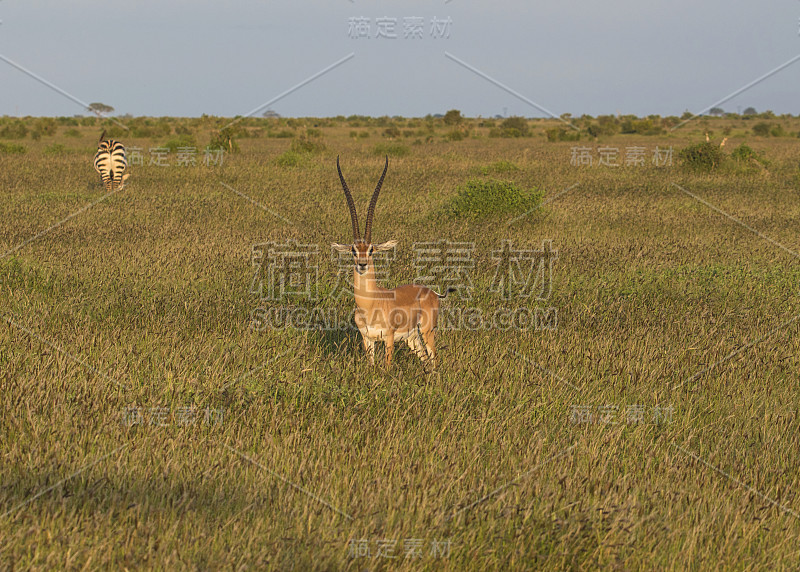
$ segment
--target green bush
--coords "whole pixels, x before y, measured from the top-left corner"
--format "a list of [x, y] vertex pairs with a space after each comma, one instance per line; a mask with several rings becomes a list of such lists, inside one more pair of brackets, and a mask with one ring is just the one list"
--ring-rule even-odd
[[410, 149], [406, 145], [398, 143], [379, 143], [373, 147], [373, 155], [382, 156], [388, 155], [398, 157], [406, 156], [410, 154]]
[[765, 136], [763, 137], [769, 136], [772, 128], [772, 124], [765, 122], [761, 122], [753, 125], [752, 130], [753, 134], [757, 136]]
[[210, 149], [220, 149], [229, 153], [239, 153], [239, 147], [235, 139], [233, 131], [229, 128], [223, 128], [212, 136], [211, 140], [207, 147]]
[[283, 153], [276, 159], [276, 163], [282, 167], [296, 167], [306, 162], [307, 159], [313, 155], [324, 152], [327, 148], [323, 142], [319, 141], [315, 141], [302, 134], [299, 138], [293, 139], [289, 149]]
[[624, 134], [656, 135], [664, 132], [659, 122], [655, 121], [652, 119], [640, 119], [633, 117], [628, 117], [620, 124], [620, 132]]
[[57, 133], [58, 125], [55, 119], [50, 117], [40, 117], [35, 122], [34, 130], [39, 132], [43, 135], [48, 136], [53, 136]]
[[481, 174], [486, 175], [493, 173], [509, 173], [517, 171], [520, 169], [516, 164], [507, 160], [500, 160], [486, 166], [482, 166], [477, 169]]
[[731, 152], [731, 158], [737, 161], [742, 162], [757, 158], [756, 152], [750, 147], [743, 143]]
[[763, 154], [758, 153], [746, 144], [742, 143], [731, 152], [731, 158], [738, 163], [743, 164], [756, 164], [766, 168], [770, 163]]
[[60, 143], [54, 143], [44, 148], [44, 153], [50, 155], [64, 155], [67, 151], [66, 147]]
[[525, 118], [517, 116], [512, 116], [503, 121], [500, 126], [501, 132], [503, 137], [521, 137], [529, 135], [529, 128], [527, 120]]
[[549, 142], [566, 141], [576, 141], [580, 140], [580, 132], [572, 129], [566, 129], [559, 127], [548, 129], [545, 132], [546, 137]]
[[700, 171], [710, 171], [718, 167], [723, 161], [725, 156], [720, 147], [710, 142], [701, 142], [685, 148], [679, 151], [678, 156], [686, 167]]
[[457, 125], [462, 122], [463, 118], [460, 111], [456, 109], [453, 109], [446, 112], [444, 116], [443, 120], [446, 125]]
[[27, 152], [26, 146], [20, 144], [10, 143], [4, 143], [0, 142], [0, 153], [7, 154], [23, 154]]
[[322, 141], [315, 141], [307, 137], [301, 136], [299, 138], [293, 139], [290, 146], [290, 150], [296, 153], [305, 153], [312, 154], [324, 152], [327, 147]]
[[28, 129], [22, 121], [17, 120], [3, 126], [0, 130], [0, 138], [7, 139], [22, 139], [27, 135]]
[[460, 141], [466, 138], [467, 134], [463, 131], [458, 129], [453, 129], [444, 135], [444, 138], [449, 141]]
[[[179, 137], [170, 139], [160, 146], [168, 149], [172, 152], [176, 152], [178, 148], [183, 147], [190, 147], [196, 148], [196, 143], [194, 137], [190, 135], [180, 135]], [[224, 151], [228, 151], [227, 147]]]
[[303, 163], [307, 155], [296, 151], [291, 150], [287, 150], [276, 159], [277, 164], [282, 167], [296, 167]]
[[544, 192], [537, 189], [522, 189], [514, 183], [495, 179], [483, 180], [471, 179], [458, 188], [458, 195], [449, 203], [449, 212], [456, 217], [480, 217], [493, 214], [505, 213], [510, 214], [527, 212], [539, 206], [543, 197]]
[[80, 137], [80, 133], [77, 129], [73, 128], [70, 128], [63, 134], [67, 137], [74, 138], [76, 138]]

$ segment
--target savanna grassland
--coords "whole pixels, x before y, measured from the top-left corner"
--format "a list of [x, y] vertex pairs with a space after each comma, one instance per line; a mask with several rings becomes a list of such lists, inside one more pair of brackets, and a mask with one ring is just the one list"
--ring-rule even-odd
[[[226, 119], [120, 119], [129, 129], [96, 119], [3, 118], [0, 133], [0, 568], [7, 569], [588, 570], [788, 570], [800, 568], [800, 302], [798, 298], [800, 231], [800, 119], [768, 116], [697, 119], [671, 132], [676, 121], [580, 118], [580, 140], [558, 120], [512, 121], [450, 118], [244, 119], [219, 133]], [[385, 283], [398, 285], [417, 278], [414, 244], [441, 241], [470, 244], [460, 289], [442, 303], [448, 309], [478, 308], [485, 317], [504, 310], [555, 309], [557, 319], [534, 328], [449, 326], [438, 331], [439, 367], [429, 372], [407, 348], [397, 346], [392, 370], [369, 365], [354, 329], [281, 328], [254, 319], [260, 306], [334, 310], [351, 322], [352, 295], [336, 296], [337, 274], [329, 243], [350, 241], [350, 221], [335, 166], [338, 154], [362, 219], [387, 153], [390, 164], [376, 212], [373, 240], [399, 240]], [[269, 243], [316, 246], [310, 295], [261, 300], [254, 293], [253, 246]], [[493, 292], [503, 240], [520, 249], [540, 249], [548, 239], [556, 252], [550, 288], [540, 296]], [[143, 155], [124, 189], [107, 195], [91, 163], [102, 128]], [[203, 149], [211, 142], [228, 150], [220, 164], [205, 165]], [[680, 151], [706, 139], [710, 163]], [[670, 163], [652, 164], [655, 148], [674, 150]], [[150, 148], [169, 148], [164, 167], [152, 163]], [[633, 147], [644, 148], [644, 160], [625, 165]], [[578, 145], [593, 165], [574, 165]], [[193, 164], [179, 151], [196, 147]]]

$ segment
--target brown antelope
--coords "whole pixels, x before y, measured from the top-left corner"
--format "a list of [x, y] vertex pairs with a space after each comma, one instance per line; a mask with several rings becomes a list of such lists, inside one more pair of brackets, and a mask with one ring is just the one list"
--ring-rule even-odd
[[439, 309], [439, 299], [446, 296], [420, 285], [404, 285], [391, 289], [385, 289], [377, 284], [373, 259], [374, 252], [390, 250], [398, 243], [394, 240], [372, 245], [371, 235], [374, 212], [382, 184], [388, 168], [388, 155], [385, 166], [371, 199], [366, 218], [364, 238], [361, 237], [354, 201], [343, 176], [337, 156], [337, 169], [350, 212], [353, 234], [353, 244], [332, 244], [333, 248], [339, 252], [349, 252], [353, 254], [354, 266], [355, 322], [362, 336], [363, 346], [373, 365], [375, 342], [383, 341], [385, 345], [386, 367], [390, 368], [395, 342], [405, 340], [408, 346], [419, 356], [423, 363], [429, 363], [435, 368], [435, 345], [434, 338]]

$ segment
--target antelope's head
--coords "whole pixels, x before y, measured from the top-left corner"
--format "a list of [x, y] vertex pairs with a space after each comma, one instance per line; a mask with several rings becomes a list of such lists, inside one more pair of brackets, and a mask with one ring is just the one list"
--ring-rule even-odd
[[387, 155], [384, 169], [373, 194], [368, 209], [364, 237], [361, 237], [356, 210], [353, 199], [342, 173], [337, 155], [337, 169], [350, 212], [353, 234], [353, 244], [345, 244], [333, 243], [333, 248], [339, 252], [351, 252], [354, 259], [355, 270], [360, 275], [364, 275], [367, 271], [372, 260], [373, 253], [378, 251], [389, 250], [397, 244], [397, 240], [392, 240], [382, 243], [373, 245], [371, 241], [371, 235], [374, 212], [382, 184], [388, 168], [388, 157]]

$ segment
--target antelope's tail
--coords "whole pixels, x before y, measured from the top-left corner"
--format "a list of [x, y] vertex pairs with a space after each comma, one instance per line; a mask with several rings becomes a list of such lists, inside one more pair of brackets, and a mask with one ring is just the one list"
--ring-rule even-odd
[[445, 290], [444, 294], [441, 294], [435, 291], [434, 292], [437, 296], [438, 298], [442, 299], [446, 298], [449, 293], [457, 290], [457, 288], [451, 287], [450, 287]]

